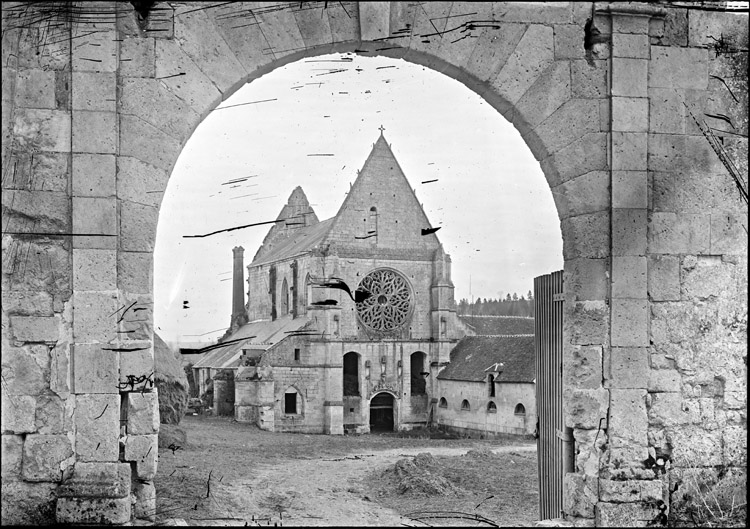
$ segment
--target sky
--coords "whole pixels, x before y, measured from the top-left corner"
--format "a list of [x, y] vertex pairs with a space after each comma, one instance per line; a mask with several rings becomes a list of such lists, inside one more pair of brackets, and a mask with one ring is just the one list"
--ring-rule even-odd
[[[199, 238], [185, 238], [243, 225], [275, 220], [294, 188], [301, 185], [320, 221], [335, 215], [384, 126], [384, 135], [431, 222], [451, 260], [456, 299], [497, 298], [514, 292], [525, 296], [533, 287], [533, 278], [563, 268], [560, 224], [550, 190], [538, 163], [514, 127], [481, 98], [458, 81], [427, 68], [398, 59], [338, 53], [306, 59], [281, 67], [242, 87], [206, 117], [187, 142], [173, 170], [160, 209], [154, 257], [155, 330], [167, 341], [215, 341], [228, 328], [231, 312], [232, 247], [244, 246], [247, 267], [271, 226], [261, 225]], [[234, 185], [226, 182], [247, 177]]]

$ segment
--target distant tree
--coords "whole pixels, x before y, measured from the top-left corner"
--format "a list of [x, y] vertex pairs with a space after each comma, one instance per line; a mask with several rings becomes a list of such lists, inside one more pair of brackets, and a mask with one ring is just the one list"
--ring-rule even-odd
[[527, 295], [527, 299], [529, 300], [533, 300], [533, 295], [531, 290], [529, 290]]
[[512, 300], [514, 301], [518, 301], [518, 297], [516, 293], [514, 292], [512, 296]]
[[506, 297], [504, 301], [507, 302], [511, 302], [512, 300], [511, 295], [509, 292], [506, 296]]

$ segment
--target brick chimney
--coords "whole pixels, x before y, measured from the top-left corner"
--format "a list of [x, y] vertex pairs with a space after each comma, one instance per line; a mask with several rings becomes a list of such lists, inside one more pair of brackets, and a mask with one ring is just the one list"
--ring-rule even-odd
[[233, 277], [232, 300], [232, 311], [229, 329], [227, 335], [234, 333], [240, 327], [248, 321], [245, 307], [244, 286], [244, 248], [240, 246], [233, 248]]

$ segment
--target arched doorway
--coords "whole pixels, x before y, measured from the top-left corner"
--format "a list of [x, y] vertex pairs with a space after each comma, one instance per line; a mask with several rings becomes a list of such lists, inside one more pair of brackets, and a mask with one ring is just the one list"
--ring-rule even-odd
[[371, 399], [370, 406], [370, 432], [379, 432], [394, 431], [394, 407], [395, 399], [390, 393], [382, 392], [377, 394]]

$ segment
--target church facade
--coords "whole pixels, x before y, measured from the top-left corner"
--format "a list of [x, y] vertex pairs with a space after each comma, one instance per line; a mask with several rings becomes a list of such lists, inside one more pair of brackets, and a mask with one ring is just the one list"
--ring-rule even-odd
[[449, 260], [382, 132], [336, 216], [319, 222], [302, 189], [296, 187], [247, 269], [247, 298], [242, 291], [243, 248], [235, 248], [235, 285], [231, 326], [219, 347], [195, 364], [196, 380], [214, 379], [214, 406], [216, 410], [232, 401], [236, 420], [254, 423], [267, 430], [333, 434], [408, 429], [429, 423], [437, 397], [438, 372], [450, 361], [450, 352], [468, 331], [456, 314]]

